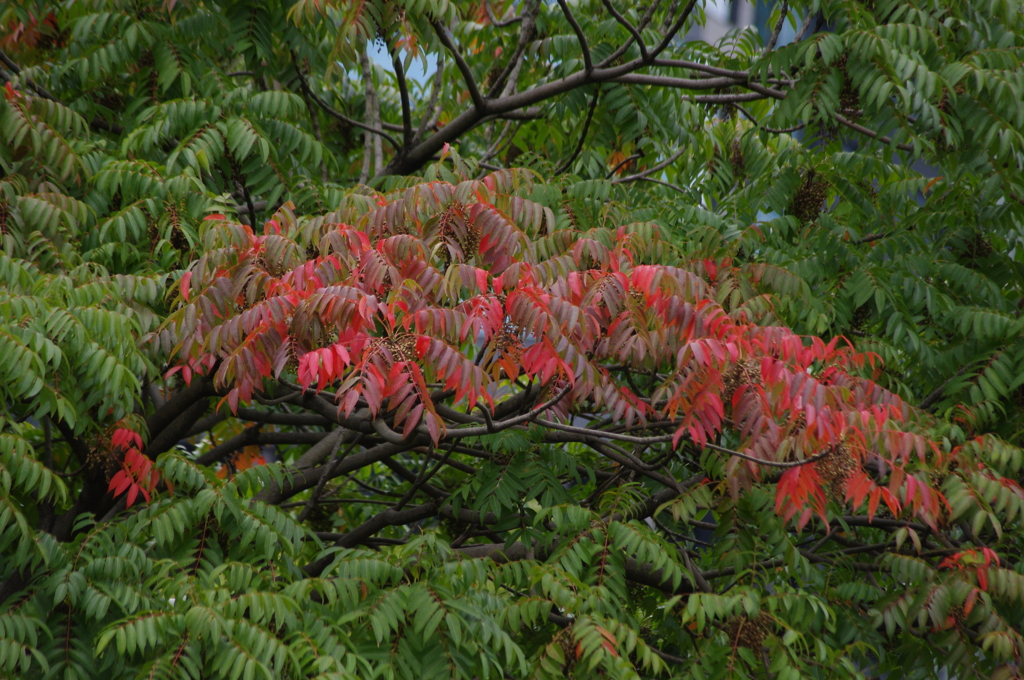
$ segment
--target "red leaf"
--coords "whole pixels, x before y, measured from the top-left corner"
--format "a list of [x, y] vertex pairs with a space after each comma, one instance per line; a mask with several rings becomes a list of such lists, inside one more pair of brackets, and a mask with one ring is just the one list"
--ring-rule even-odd
[[976, 589], [972, 589], [965, 601], [963, 607], [964, 615], [969, 616], [974, 607], [977, 600], [979, 591]]
[[126, 501], [126, 507], [131, 507], [138, 495], [140, 488], [137, 484], [131, 484], [128, 490]]
[[340, 409], [345, 413], [346, 417], [350, 415], [354, 409], [361, 393], [356, 389], [351, 389], [346, 393]]
[[190, 281], [192, 277], [192, 272], [187, 270], [181, 278], [179, 283], [181, 295], [186, 302], [189, 302], [190, 285]]
[[127, 472], [120, 470], [114, 474], [108, 487], [108, 491], [111, 491], [115, 497], [118, 496], [126, 490], [132, 483], [132, 481]]

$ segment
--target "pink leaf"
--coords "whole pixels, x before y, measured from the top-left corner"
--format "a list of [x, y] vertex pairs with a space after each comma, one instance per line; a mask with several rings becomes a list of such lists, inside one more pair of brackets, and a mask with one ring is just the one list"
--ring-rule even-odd
[[192, 272], [187, 270], [181, 278], [179, 284], [181, 294], [185, 301], [189, 302], [190, 287], [190, 283], [192, 276]]

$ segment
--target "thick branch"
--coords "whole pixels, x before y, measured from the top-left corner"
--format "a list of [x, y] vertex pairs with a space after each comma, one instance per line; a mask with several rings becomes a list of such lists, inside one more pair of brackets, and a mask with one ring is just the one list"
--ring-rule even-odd
[[208, 376], [195, 377], [191, 384], [175, 394], [149, 416], [146, 423], [150, 441], [154, 440], [183, 413], [205, 398], [216, 395], [212, 379]]
[[400, 95], [402, 114], [403, 147], [407, 147], [412, 143], [413, 135], [409, 92], [404, 70], [400, 57], [396, 54], [393, 58], [393, 64]]
[[211, 465], [222, 460], [228, 456], [246, 446], [255, 445], [291, 445], [316, 444], [326, 437], [328, 433], [318, 432], [259, 432], [256, 427], [248, 428], [238, 435], [227, 440], [196, 459], [196, 463], [200, 465]]
[[778, 20], [770, 37], [764, 48], [763, 53], [766, 54], [773, 50], [778, 40], [788, 12], [788, 0], [783, 2]]
[[576, 35], [581, 47], [585, 72], [590, 73], [594, 68], [588, 44], [584, 33], [576, 19], [573, 15], [565, 0], [557, 0], [562, 11]]
[[[253, 500], [277, 504], [300, 492], [314, 487], [327, 472], [325, 465], [310, 469], [290, 469], [283, 487], [273, 484], [256, 494]], [[336, 464], [329, 477], [334, 478], [380, 461], [394, 455], [428, 443], [428, 438], [413, 438], [406, 445], [383, 443], [350, 455]]]
[[208, 406], [208, 398], [201, 398], [196, 401], [165, 428], [151, 438], [145, 450], [145, 454], [153, 460], [160, 454], [170, 449], [179, 441], [185, 438], [196, 422], [206, 411]]
[[[390, 526], [397, 526], [413, 523], [437, 514], [437, 503], [431, 502], [403, 510], [387, 509], [376, 515], [340, 538], [335, 542], [335, 546], [346, 548], [350, 548], [362, 543], [384, 528]], [[303, 567], [303, 572], [307, 575], [313, 577], [318, 576], [329, 566], [333, 563], [335, 556], [330, 554]]]

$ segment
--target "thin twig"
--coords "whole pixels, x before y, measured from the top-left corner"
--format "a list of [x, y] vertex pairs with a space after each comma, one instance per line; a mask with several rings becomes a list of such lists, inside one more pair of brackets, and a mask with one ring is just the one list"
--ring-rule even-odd
[[682, 28], [686, 21], [689, 17], [696, 5], [696, 0], [690, 0], [685, 7], [677, 20], [665, 34], [662, 41], [650, 54], [650, 58], [654, 59], [667, 48], [671, 41]]
[[488, 0], [483, 0], [483, 5], [489, 20], [494, 27], [504, 27], [523, 20], [523, 16], [515, 16], [506, 20], [499, 20], [494, 13]]
[[648, 177], [641, 177], [636, 181], [641, 181], [658, 184], [672, 189], [680, 193], [687, 194], [688, 192], [680, 187], [674, 184], [665, 181], [652, 178]]
[[[317, 501], [318, 504], [345, 504], [349, 503], [356, 504], [369, 504], [386, 505], [390, 506], [393, 502], [364, 498], [322, 498]], [[308, 505], [308, 501], [300, 501], [280, 504], [278, 507], [284, 509]]]
[[409, 490], [398, 502], [393, 509], [397, 511], [402, 509], [407, 502], [414, 496], [416, 491], [425, 486], [429, 481], [447, 462], [453, 451], [455, 443], [453, 441], [448, 447], [444, 457], [439, 460], [428, 473], [424, 474], [427, 468], [427, 460], [430, 458], [429, 454], [425, 460], [420, 473], [412, 484]]
[[572, 155], [554, 171], [555, 176], [561, 174], [567, 170], [581, 153], [595, 112], [600, 95], [600, 87], [596, 86], [594, 92], [578, 143]]
[[786, 134], [794, 132], [804, 128], [806, 124], [802, 123], [788, 128], [774, 128], [766, 126], [761, 123], [748, 111], [742, 106], [734, 102], [729, 105], [736, 109], [744, 115], [749, 120], [761, 129], [774, 134]]
[[894, 144], [891, 137], [885, 136], [847, 119], [843, 116], [839, 114], [833, 114], [836, 120], [845, 126], [878, 141], [888, 145], [894, 145], [897, 149], [910, 152], [914, 151], [914, 146], [907, 144]]
[[[618, 48], [598, 64], [597, 68], [601, 68], [614, 62], [627, 51], [636, 39], [631, 31], [631, 38]], [[660, 4], [660, 0], [652, 2], [637, 28], [638, 33], [646, 28], [650, 21], [654, 12]], [[666, 26], [663, 43], [667, 45], [667, 41], [671, 40], [681, 27], [681, 21], [674, 25], [669, 22]], [[648, 63], [655, 55], [648, 54], [642, 61], [642, 63]], [[692, 1], [688, 10], [684, 10], [683, 22], [694, 4]], [[675, 4], [669, 9], [670, 15], [675, 9]]]
[[[337, 459], [337, 455], [343, 442], [345, 429], [339, 428], [336, 432], [336, 440], [333, 444], [331, 454], [324, 473], [321, 477], [305, 506], [298, 516], [297, 521], [301, 523], [306, 519], [315, 506], [328, 480], [332, 475]], [[362, 434], [350, 444], [346, 454], [351, 452], [352, 448], [361, 440]]]
[[626, 165], [633, 161], [643, 157], [642, 154], [634, 154], [619, 162], [611, 171], [607, 174], [606, 179], [610, 179], [613, 175]]
[[388, 141], [397, 151], [401, 146], [397, 140], [382, 130], [348, 117], [334, 109], [318, 96], [309, 86], [304, 74], [300, 68], [297, 60], [295, 60], [295, 68], [300, 80], [300, 85], [321, 108], [330, 115], [340, 121], [363, 130], [379, 136]]
[[[538, 418], [534, 421], [543, 427], [596, 438], [602, 438], [641, 444], [670, 442], [676, 435], [667, 435], [651, 437], [636, 437], [599, 430], [570, 426]], [[792, 468], [812, 463], [827, 456], [829, 452], [825, 451], [812, 457], [797, 461], [788, 462], [767, 460], [750, 456], [737, 451], [709, 443], [704, 443], [703, 446], [710, 449], [753, 462], [771, 467], [786, 468]]]
[[683, 146], [674, 153], [674, 154], [664, 161], [648, 169], [634, 175], [629, 176], [612, 180], [613, 183], [623, 183], [643, 179], [667, 167], [677, 160], [689, 147]]

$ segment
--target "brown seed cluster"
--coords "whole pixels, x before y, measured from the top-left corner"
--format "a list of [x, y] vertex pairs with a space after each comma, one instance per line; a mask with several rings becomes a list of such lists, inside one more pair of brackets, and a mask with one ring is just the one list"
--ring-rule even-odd
[[712, 148], [712, 155], [706, 166], [709, 173], [714, 174], [718, 167], [719, 161], [720, 163], [721, 153], [717, 144], [714, 144]]
[[395, 362], [410, 362], [415, 361], [417, 357], [416, 350], [416, 339], [414, 335], [410, 334], [400, 334], [381, 341], [381, 345], [386, 346]]
[[850, 328], [853, 330], [862, 330], [871, 318], [871, 308], [867, 303], [856, 309], [854, 312], [850, 322]]
[[[472, 224], [466, 224], [464, 220], [456, 221], [464, 215], [461, 205], [453, 204], [446, 208], [439, 218], [438, 229], [439, 237], [443, 243], [457, 246], [461, 250], [463, 259], [467, 260], [478, 252], [482, 236], [479, 226]], [[451, 251], [444, 247], [442, 255], [446, 267], [451, 264]]]
[[569, 204], [566, 202], [563, 206], [563, 210], [564, 209], [574, 230], [580, 231], [579, 224], [577, 214]]
[[109, 450], [108, 443], [108, 439], [102, 435], [98, 435], [87, 441], [88, 453], [86, 457], [85, 464], [88, 470], [93, 473], [102, 473], [108, 481], [112, 478], [115, 473], [120, 469], [119, 459]]
[[726, 627], [726, 631], [733, 647], [744, 647], [756, 651], [760, 651], [765, 639], [771, 632], [772, 628], [771, 623], [772, 619], [767, 613], [763, 612], [752, 618], [745, 615], [732, 618]]
[[802, 223], [811, 222], [815, 220], [822, 210], [822, 205], [826, 197], [828, 185], [826, 181], [819, 178], [813, 169], [808, 169], [804, 175], [802, 183], [793, 198], [786, 213], [796, 216]]
[[329, 532], [334, 529], [334, 514], [329, 511], [321, 504], [317, 502], [313, 507], [307, 517], [308, 522], [316, 531]]
[[738, 177], [744, 174], [745, 170], [745, 160], [742, 152], [742, 148], [739, 136], [733, 139], [730, 148], [730, 163], [732, 167], [734, 175]]
[[[943, 114], [949, 114], [953, 106], [951, 97], [948, 90], [944, 89], [940, 98], [937, 108]], [[964, 94], [966, 91], [966, 86], [962, 83], [958, 83], [953, 89], [953, 96], [954, 98]]]
[[722, 400], [727, 409], [731, 406], [732, 399], [737, 389], [742, 385], [758, 385], [762, 384], [761, 364], [759, 360], [745, 360], [732, 366], [722, 377], [723, 385]]
[[988, 239], [980, 232], [974, 232], [966, 242], [965, 246], [967, 252], [971, 259], [980, 259], [985, 258], [992, 254], [993, 248]]
[[502, 467], [507, 466], [515, 455], [512, 451], [503, 450], [496, 453], [492, 454], [492, 462], [496, 465]]
[[857, 463], [849, 449], [844, 443], [840, 443], [830, 448], [826, 456], [815, 463], [816, 468], [824, 483], [826, 494], [829, 498], [839, 503], [844, 502], [846, 486], [849, 478], [857, 467]]
[[837, 68], [841, 71], [843, 78], [843, 82], [839, 98], [839, 108], [841, 113], [848, 118], [855, 120], [860, 117], [860, 110], [859, 93], [853, 85], [848, 75], [847, 68], [847, 55], [843, 54], [837, 62]]
[[170, 242], [173, 248], [184, 254], [190, 253], [191, 247], [180, 225], [180, 214], [177, 206], [169, 203], [166, 207], [166, 211], [168, 215], [172, 226], [171, 231]]
[[495, 347], [496, 353], [500, 353], [508, 356], [513, 363], [518, 364], [521, 360], [523, 352], [523, 345], [519, 337], [519, 330], [518, 326], [510, 321], [506, 321], [503, 328], [495, 337]]
[[576, 644], [573, 639], [571, 627], [566, 627], [559, 631], [555, 636], [553, 641], [559, 644], [563, 652], [567, 669], [574, 665], [576, 660]]
[[501, 61], [495, 60], [492, 67], [488, 72], [485, 77], [482, 85], [484, 90], [489, 90], [497, 81], [503, 70], [503, 65]]

